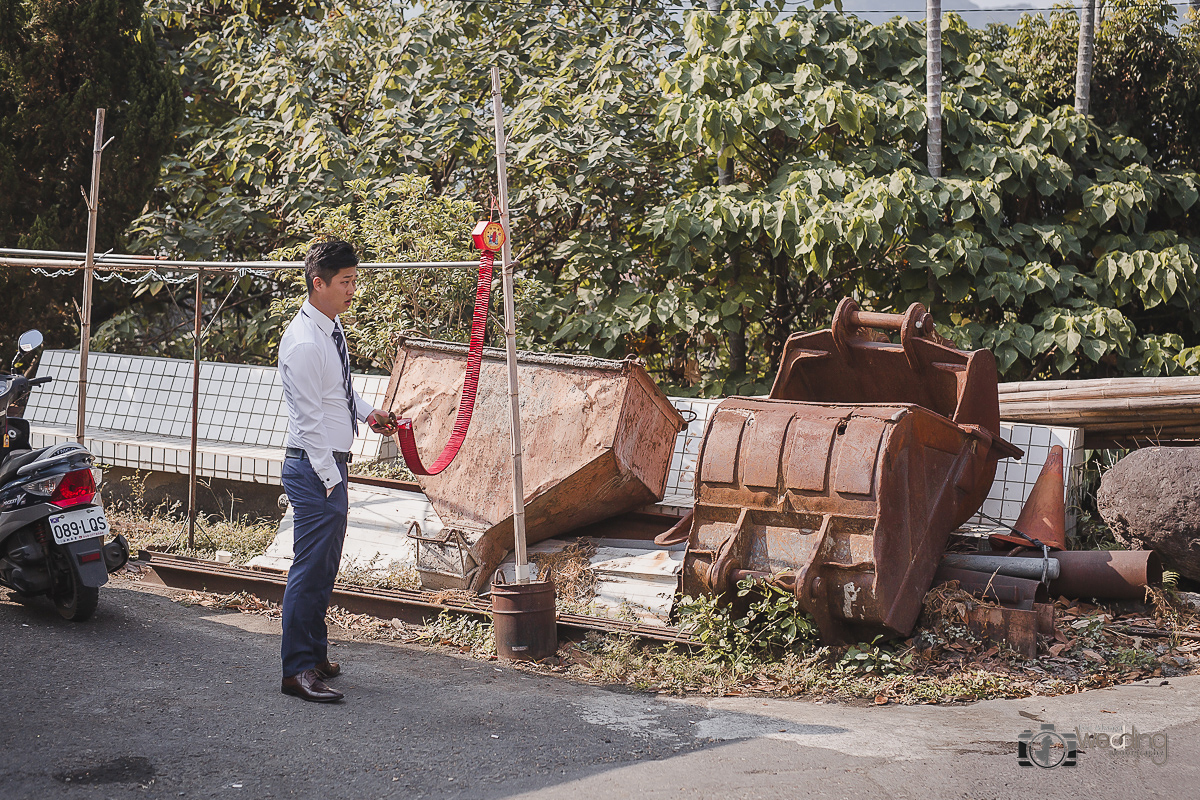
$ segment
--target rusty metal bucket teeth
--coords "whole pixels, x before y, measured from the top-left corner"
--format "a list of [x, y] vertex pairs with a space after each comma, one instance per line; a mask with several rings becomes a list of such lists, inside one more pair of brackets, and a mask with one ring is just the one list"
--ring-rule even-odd
[[[1020, 456], [1022, 452], [999, 437], [996, 365], [989, 351], [962, 352], [935, 336], [930, 316], [916, 303], [903, 316], [859, 313], [851, 300], [840, 303], [831, 329], [789, 338], [770, 398], [730, 398], [721, 403], [709, 423], [700, 455], [695, 509], [683, 571], [683, 594], [723, 594], [745, 577], [770, 580], [795, 592], [827, 641], [862, 639], [874, 634], [907, 635], [914, 625], [951, 532], [977, 512], [990, 487], [998, 458]], [[865, 326], [899, 331], [899, 343], [888, 342]]]

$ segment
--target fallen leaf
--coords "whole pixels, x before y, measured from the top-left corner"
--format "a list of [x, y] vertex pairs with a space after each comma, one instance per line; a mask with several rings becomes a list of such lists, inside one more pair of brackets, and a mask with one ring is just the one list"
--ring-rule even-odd
[[883, 695], [877, 695], [874, 699], [874, 705], [885, 705], [889, 703], [889, 698]]
[[1086, 658], [1094, 662], [1102, 664], [1106, 663], [1105, 658], [1095, 651], [1090, 649], [1082, 649], [1082, 655]]

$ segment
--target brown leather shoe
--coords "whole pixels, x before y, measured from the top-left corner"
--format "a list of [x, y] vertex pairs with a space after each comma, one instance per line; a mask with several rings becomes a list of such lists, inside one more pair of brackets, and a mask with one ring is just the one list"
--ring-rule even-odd
[[340, 664], [336, 662], [324, 661], [316, 665], [315, 670], [318, 677], [322, 680], [327, 680], [337, 676], [341, 673]]
[[316, 702], [335, 702], [343, 699], [344, 695], [340, 692], [330, 687], [323, 682], [315, 669], [310, 669], [297, 675], [283, 678], [281, 686], [282, 693], [297, 696], [307, 701]]

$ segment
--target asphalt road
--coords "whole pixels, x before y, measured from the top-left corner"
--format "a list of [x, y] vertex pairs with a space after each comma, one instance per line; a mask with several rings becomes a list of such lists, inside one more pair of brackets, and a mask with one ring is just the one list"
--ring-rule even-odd
[[[868, 707], [760, 698], [679, 699], [592, 687], [411, 646], [340, 641], [333, 652], [346, 671], [336, 682], [348, 701], [332, 706], [309, 704], [278, 693], [278, 622], [255, 616], [179, 605], [147, 589], [123, 584], [102, 589], [101, 608], [88, 624], [66, 623], [45, 603], [17, 604], [0, 589], [0, 657], [6, 679], [0, 726], [0, 798], [413, 798], [794, 798], [798, 797], [961, 798], [1196, 797], [1200, 792], [1200, 679], [1180, 679], [1063, 697], [990, 702], [956, 707]], [[1163, 732], [1170, 741], [1166, 765], [1093, 747], [1080, 753], [1077, 767], [1048, 770], [1017, 765], [1017, 734], [1042, 722], [1097, 731], [1136, 725], [1140, 732]]]

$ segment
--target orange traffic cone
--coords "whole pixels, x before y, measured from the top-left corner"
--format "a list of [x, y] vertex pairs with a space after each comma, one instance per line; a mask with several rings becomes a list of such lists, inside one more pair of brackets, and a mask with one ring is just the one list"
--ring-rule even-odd
[[[1063, 451], [1062, 446], [1054, 446], [1051, 451], [1034, 486], [1013, 528], [1043, 543], [1056, 550], [1066, 550]], [[998, 543], [1033, 546], [1029, 541], [1015, 534], [995, 534], [988, 539], [994, 544]]]

